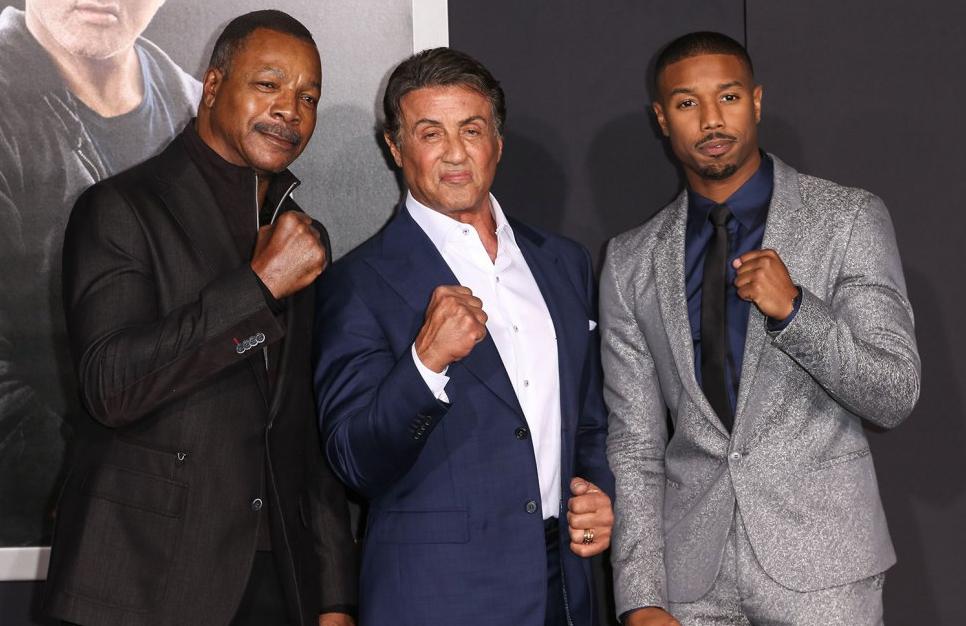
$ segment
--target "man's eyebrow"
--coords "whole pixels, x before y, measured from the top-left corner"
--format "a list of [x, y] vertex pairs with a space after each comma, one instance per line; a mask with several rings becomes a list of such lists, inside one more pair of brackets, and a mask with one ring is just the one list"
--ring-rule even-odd
[[440, 123], [439, 121], [434, 119], [428, 118], [421, 118], [414, 123], [413, 126], [418, 126], [422, 124], [435, 125], [439, 125]]
[[486, 123], [487, 121], [483, 116], [479, 115], [475, 115], [460, 121], [460, 126], [480, 121]]
[[285, 79], [285, 72], [279, 68], [272, 66], [265, 65], [257, 71], [262, 72], [266, 72], [271, 74], [279, 79]]
[[[738, 80], [728, 81], [730, 82], [721, 83], [716, 88], [720, 91], [735, 87], [744, 87], [742, 81]], [[669, 95], [675, 95], [679, 94], [690, 95], [695, 93], [693, 88], [689, 87], [679, 87], [672, 90]]]

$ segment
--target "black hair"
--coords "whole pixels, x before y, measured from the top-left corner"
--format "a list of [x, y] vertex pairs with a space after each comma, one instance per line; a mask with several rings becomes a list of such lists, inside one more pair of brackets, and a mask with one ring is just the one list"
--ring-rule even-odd
[[464, 86], [476, 91], [488, 99], [492, 106], [498, 135], [502, 135], [506, 114], [505, 95], [499, 83], [481, 63], [467, 54], [450, 48], [440, 47], [419, 52], [402, 62], [391, 74], [383, 97], [384, 121], [384, 131], [398, 144], [402, 97], [415, 90], [428, 87], [447, 86]]
[[658, 55], [655, 63], [654, 80], [655, 94], [659, 93], [657, 87], [661, 74], [667, 66], [682, 60], [696, 56], [708, 54], [722, 54], [735, 56], [745, 63], [753, 77], [754, 73], [752, 61], [745, 47], [733, 38], [718, 32], [708, 31], [700, 31], [686, 34], [675, 39], [665, 46]]
[[246, 38], [257, 29], [265, 29], [293, 36], [315, 45], [314, 39], [308, 29], [298, 20], [284, 12], [277, 10], [259, 10], [236, 17], [228, 23], [216, 41], [211, 56], [208, 68], [218, 69], [227, 76], [233, 58], [242, 47]]

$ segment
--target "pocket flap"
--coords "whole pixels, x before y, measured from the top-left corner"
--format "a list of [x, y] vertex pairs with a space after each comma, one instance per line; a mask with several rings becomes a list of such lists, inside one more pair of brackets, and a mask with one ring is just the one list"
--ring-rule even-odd
[[186, 500], [187, 488], [185, 484], [149, 474], [111, 465], [104, 465], [95, 469], [85, 482], [84, 491], [91, 496], [119, 504], [169, 517], [179, 517], [183, 514]]

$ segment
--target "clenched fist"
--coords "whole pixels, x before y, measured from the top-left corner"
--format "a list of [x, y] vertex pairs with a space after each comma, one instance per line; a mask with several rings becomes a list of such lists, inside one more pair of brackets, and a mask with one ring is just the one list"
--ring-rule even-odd
[[739, 298], [753, 302], [763, 315], [776, 320], [785, 320], [794, 310], [793, 302], [799, 293], [793, 282], [784, 263], [776, 251], [769, 249], [751, 251], [734, 260], [733, 265], [737, 271], [735, 282]]
[[252, 269], [276, 299], [281, 299], [299, 291], [307, 286], [320, 275], [325, 263], [325, 251], [322, 245], [320, 233], [313, 227], [311, 218], [307, 215], [294, 211], [288, 211], [281, 214], [273, 225], [264, 226], [259, 229], [253, 258], [250, 264]]
[[441, 285], [434, 290], [426, 311], [424, 323], [415, 340], [416, 353], [422, 363], [432, 371], [441, 372], [452, 363], [467, 356], [476, 344], [485, 338], [487, 316], [482, 307], [482, 300], [472, 295], [471, 289], [461, 286]]

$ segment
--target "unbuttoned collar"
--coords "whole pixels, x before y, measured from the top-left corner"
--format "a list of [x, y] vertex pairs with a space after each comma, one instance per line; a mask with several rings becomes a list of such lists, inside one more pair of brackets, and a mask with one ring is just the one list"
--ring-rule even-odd
[[[460, 241], [467, 229], [473, 228], [472, 226], [458, 221], [421, 203], [412, 196], [411, 192], [407, 192], [405, 205], [411, 216], [430, 239], [437, 250], [442, 251], [448, 242]], [[507, 243], [516, 247], [516, 243], [513, 231], [502, 209], [494, 196], [489, 194], [490, 205], [495, 224], [495, 231], [498, 241]]]

